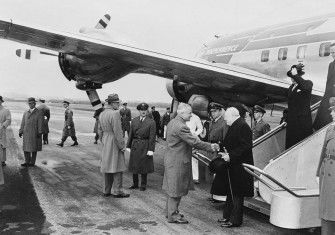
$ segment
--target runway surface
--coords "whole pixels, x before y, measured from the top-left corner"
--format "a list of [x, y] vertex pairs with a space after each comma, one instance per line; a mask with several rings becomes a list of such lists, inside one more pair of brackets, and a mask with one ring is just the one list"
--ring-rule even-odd
[[8, 156], [7, 166], [4, 167], [5, 185], [0, 186], [0, 234], [145, 234], [288, 234], [319, 234], [319, 230], [289, 230], [277, 228], [269, 223], [267, 217], [251, 210], [245, 209], [244, 223], [241, 228], [222, 229], [216, 221], [222, 216], [222, 203], [214, 204], [207, 202], [209, 185], [201, 184], [182, 199], [180, 209], [190, 223], [186, 225], [171, 224], [167, 222], [164, 211], [166, 195], [161, 188], [163, 176], [163, 158], [165, 150], [165, 142], [159, 139], [154, 156], [155, 166], [155, 173], [148, 175], [148, 186], [146, 191], [128, 190], [128, 187], [132, 185], [132, 178], [130, 173], [124, 173], [123, 184], [126, 190], [132, 196], [124, 199], [102, 197], [101, 184], [102, 177], [99, 166], [101, 144], [95, 146], [93, 130], [94, 120], [91, 112], [78, 110], [74, 110], [74, 119], [79, 145], [71, 148], [72, 140], [68, 139], [63, 148], [55, 145], [60, 141], [64, 118], [64, 109], [51, 106], [51, 114], [49, 140], [49, 145], [43, 145], [43, 152], [38, 152], [36, 167], [24, 168], [19, 165], [23, 162], [22, 141], [18, 136], [18, 130], [24, 110], [28, 109], [27, 104], [18, 102], [7, 102], [3, 104], [12, 111], [12, 124], [8, 131], [8, 136], [10, 144], [7, 152]]

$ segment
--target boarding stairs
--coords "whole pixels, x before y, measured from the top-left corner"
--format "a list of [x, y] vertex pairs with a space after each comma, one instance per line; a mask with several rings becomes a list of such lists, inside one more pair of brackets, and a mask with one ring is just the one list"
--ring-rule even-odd
[[[245, 200], [245, 206], [270, 216], [270, 222], [275, 225], [284, 228], [297, 229], [321, 226], [318, 216], [318, 208], [319, 192], [318, 185], [316, 181], [316, 171], [326, 130], [328, 125], [285, 151], [285, 146], [286, 124], [284, 123], [254, 141], [253, 146], [254, 166], [244, 164], [244, 169], [255, 177], [255, 197]], [[194, 156], [204, 164], [208, 165], [210, 161], [206, 156], [199, 152], [195, 152]], [[319, 102], [311, 107], [312, 112], [318, 109]]]

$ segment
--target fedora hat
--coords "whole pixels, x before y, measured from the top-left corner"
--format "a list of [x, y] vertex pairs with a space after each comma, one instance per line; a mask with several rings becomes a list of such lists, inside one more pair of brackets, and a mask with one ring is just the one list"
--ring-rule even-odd
[[108, 102], [113, 103], [119, 103], [120, 101], [119, 96], [118, 98], [118, 94], [111, 94], [109, 96], [108, 94], [108, 98], [104, 101]]
[[34, 97], [30, 97], [29, 99], [28, 97], [28, 103], [31, 102], [36, 102], [36, 101]]

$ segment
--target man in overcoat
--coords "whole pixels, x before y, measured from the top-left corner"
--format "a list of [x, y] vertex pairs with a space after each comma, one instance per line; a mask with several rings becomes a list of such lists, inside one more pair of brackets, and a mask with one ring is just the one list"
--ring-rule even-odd
[[78, 143], [76, 135], [75, 128], [73, 120], [73, 112], [69, 107], [70, 102], [66, 100], [63, 101], [63, 106], [65, 109], [65, 118], [62, 136], [61, 142], [57, 144], [58, 146], [63, 147], [64, 143], [69, 136], [71, 137], [74, 142], [71, 146], [75, 146], [79, 144]]
[[[210, 122], [208, 134], [208, 142], [212, 143], [216, 143], [220, 145], [223, 143], [226, 134], [228, 130], [228, 125], [227, 125], [225, 120], [224, 119], [224, 112], [223, 107], [220, 103], [211, 102], [209, 105], [209, 110], [212, 121]], [[217, 172], [214, 177], [213, 183], [210, 191], [212, 195], [211, 201], [214, 202], [222, 201], [223, 199], [222, 195], [226, 195], [221, 191], [221, 187], [220, 187], [222, 179], [226, 177], [225, 173]], [[217, 153], [213, 153], [215, 154], [212, 154], [211, 159], [213, 159], [217, 157]]]
[[[105, 110], [100, 114], [99, 119], [100, 124], [99, 127], [99, 137], [103, 145], [102, 148], [100, 168], [103, 175], [103, 195], [106, 197], [111, 196], [119, 198], [124, 198], [129, 197], [129, 194], [124, 193], [122, 187], [122, 181], [123, 173], [126, 169], [125, 158], [124, 154], [125, 148], [125, 143], [121, 123], [121, 118], [119, 108], [119, 104], [120, 100], [117, 94], [110, 94], [106, 100], [107, 104], [105, 104]], [[111, 194], [112, 186], [114, 192]]]
[[287, 73], [288, 77], [290, 77], [292, 81], [292, 85], [288, 88], [288, 115], [287, 119], [286, 142], [286, 150], [305, 138], [312, 134], [312, 120], [310, 107], [311, 103], [311, 94], [313, 85], [312, 81], [303, 79], [301, 75], [304, 75], [303, 67], [302, 63], [297, 65], [293, 65]]
[[212, 144], [201, 141], [199, 138], [191, 134], [190, 130], [185, 123], [190, 119], [192, 113], [192, 109], [190, 105], [184, 103], [180, 103], [177, 110], [177, 116], [169, 122], [167, 129], [167, 145], [166, 154], [164, 158], [164, 166], [163, 189], [167, 194], [167, 203], [166, 207], [168, 222], [171, 223], [179, 223], [184, 224], [189, 222], [180, 214], [178, 209], [182, 196], [187, 195], [189, 190], [194, 188], [192, 177], [192, 167], [191, 163], [192, 153], [192, 147], [212, 152], [217, 151], [219, 147], [218, 144]]
[[[335, 194], [334, 196], [335, 188], [335, 126], [331, 125], [327, 129], [322, 149], [318, 166], [317, 171], [317, 175], [319, 183], [320, 194], [319, 203], [319, 215], [321, 219], [322, 233], [320, 234], [335, 234]], [[329, 108], [334, 124], [335, 118], [335, 97], [331, 97], [329, 101], [330, 108]]]
[[0, 159], [2, 166], [5, 166], [6, 165], [5, 160], [6, 162], [6, 154], [7, 142], [6, 131], [7, 127], [11, 124], [11, 114], [9, 110], [2, 105], [4, 102], [3, 98], [4, 97], [0, 96]]
[[127, 104], [126, 102], [121, 106], [123, 106], [120, 110], [120, 111], [122, 126], [123, 133], [127, 132], [128, 137], [129, 135], [130, 129], [131, 115], [131, 111], [128, 107], [127, 109]]
[[139, 185], [139, 181], [138, 174], [141, 174], [141, 181], [140, 190], [145, 192], [147, 184], [147, 174], [154, 172], [153, 154], [155, 150], [156, 128], [155, 122], [151, 118], [147, 117], [148, 113], [148, 104], [142, 103], [137, 106], [137, 110], [139, 110], [140, 115], [132, 120], [130, 130], [130, 132], [127, 144], [127, 148], [130, 148], [129, 172], [133, 173], [133, 184], [129, 189], [137, 189]]
[[329, 108], [329, 98], [335, 96], [335, 43], [334, 43], [330, 45], [330, 55], [332, 56], [333, 60], [333, 61], [329, 63], [328, 70], [326, 86], [324, 95], [321, 102], [320, 106], [318, 109], [313, 125], [314, 130], [318, 130], [325, 126], [332, 121], [328, 108]]
[[266, 133], [270, 131], [270, 125], [266, 122], [264, 121], [263, 117], [266, 112], [265, 109], [258, 105], [255, 105], [254, 108], [254, 117], [255, 121], [252, 129], [253, 139], [254, 140], [262, 136]]
[[254, 192], [253, 187], [253, 177], [244, 170], [242, 163], [245, 163], [253, 165], [252, 142], [252, 133], [249, 125], [245, 122], [244, 118], [240, 117], [239, 112], [235, 107], [229, 107], [225, 113], [225, 118], [226, 122], [229, 127], [221, 147], [225, 150], [222, 155], [227, 164], [226, 168], [222, 169], [225, 173], [226, 177], [221, 180], [222, 191], [227, 197], [223, 210], [223, 218], [219, 219], [222, 227], [237, 227], [241, 225], [243, 221], [243, 207], [244, 197], [252, 197]]
[[37, 152], [42, 150], [42, 129], [43, 121], [41, 113], [36, 107], [36, 99], [32, 97], [28, 99], [29, 110], [24, 112], [19, 131], [19, 136], [21, 139], [23, 135], [23, 148], [25, 160], [25, 163], [20, 165], [26, 167], [30, 166], [34, 166], [36, 161]]
[[159, 112], [155, 110], [155, 106], [152, 106], [151, 109], [151, 113], [154, 120], [156, 124], [156, 134], [158, 138], [160, 134], [160, 121], [161, 117]]
[[42, 103], [36, 108], [39, 109], [43, 118], [42, 133], [43, 144], [48, 144], [48, 138], [49, 128], [48, 123], [50, 119], [50, 111], [49, 107], [45, 104], [45, 99], [40, 98], [39, 101]]

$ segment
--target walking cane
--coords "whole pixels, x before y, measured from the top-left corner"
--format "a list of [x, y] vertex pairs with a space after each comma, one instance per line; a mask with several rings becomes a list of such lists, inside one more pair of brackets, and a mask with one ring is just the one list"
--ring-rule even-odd
[[[230, 191], [232, 197], [232, 201], [234, 204], [234, 200], [232, 188], [230, 176], [230, 172], [228, 166], [227, 168], [227, 172], [229, 185]], [[224, 151], [224, 153], [228, 154], [228, 153], [225, 147], [223, 147]]]

